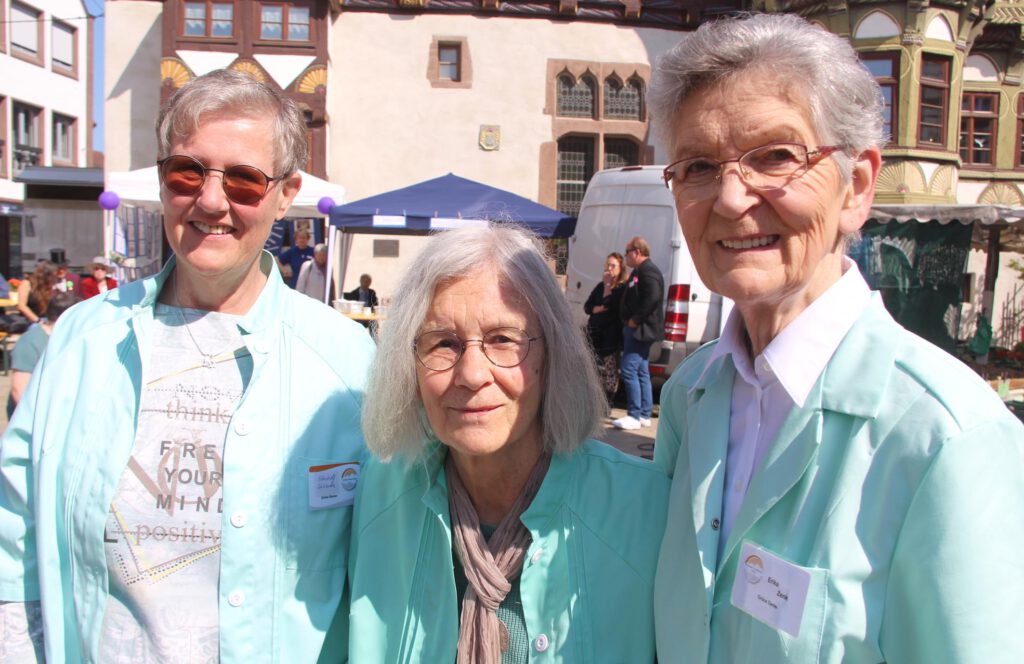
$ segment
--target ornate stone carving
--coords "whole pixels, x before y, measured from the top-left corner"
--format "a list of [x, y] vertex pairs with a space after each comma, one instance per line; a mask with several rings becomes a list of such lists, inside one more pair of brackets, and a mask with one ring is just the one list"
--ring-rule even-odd
[[1017, 185], [1009, 182], [993, 182], [978, 196], [978, 203], [985, 204], [999, 204], [1019, 207], [1024, 205], [1024, 196]]
[[307, 69], [305, 73], [301, 76], [297, 85], [297, 91], [300, 93], [326, 95], [327, 76], [328, 76], [326, 67], [322, 65], [317, 65]]
[[230, 66], [231, 69], [245, 73], [251, 76], [258, 81], [262, 82], [266, 82], [267, 76], [263, 70], [256, 62], [249, 60], [238, 60]]
[[904, 194], [911, 193], [927, 193], [926, 181], [922, 168], [914, 161], [899, 161], [885, 164], [881, 168], [877, 181], [877, 188], [880, 192]]
[[176, 89], [181, 87], [192, 79], [193, 75], [186, 65], [180, 60], [176, 58], [165, 58], [161, 61], [160, 70], [161, 84], [172, 86]]

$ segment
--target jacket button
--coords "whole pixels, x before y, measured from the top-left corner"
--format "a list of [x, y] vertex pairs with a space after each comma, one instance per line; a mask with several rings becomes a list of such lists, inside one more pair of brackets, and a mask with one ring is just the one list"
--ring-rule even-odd
[[237, 528], [241, 528], [245, 526], [248, 522], [247, 515], [244, 511], [239, 511], [232, 515], [230, 519], [231, 524]]
[[547, 650], [549, 646], [549, 642], [548, 637], [544, 634], [540, 634], [534, 641], [534, 647], [537, 652], [543, 652]]
[[245, 596], [244, 592], [240, 590], [236, 590], [231, 592], [228, 596], [228, 600], [229, 604], [233, 607], [238, 607], [243, 604], [245, 600]]
[[711, 526], [713, 530], [719, 530], [720, 526], [720, 520], [717, 518], [713, 518], [711, 522]]
[[250, 429], [249, 424], [245, 419], [239, 419], [235, 424], [235, 430], [237, 434], [243, 436], [248, 434]]

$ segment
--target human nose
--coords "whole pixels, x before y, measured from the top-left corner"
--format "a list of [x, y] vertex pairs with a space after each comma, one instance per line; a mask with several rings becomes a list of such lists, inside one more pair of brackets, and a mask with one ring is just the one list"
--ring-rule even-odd
[[739, 159], [722, 162], [718, 185], [718, 190], [714, 203], [714, 210], [717, 214], [729, 218], [739, 217], [756, 204], [760, 199], [755, 188], [751, 186], [747, 179], [746, 170]]
[[483, 351], [483, 340], [468, 340], [463, 342], [463, 353], [454, 367], [456, 383], [464, 388], [475, 390], [488, 384], [492, 379], [492, 364]]
[[222, 213], [228, 210], [228, 200], [223, 187], [223, 179], [224, 175], [223, 171], [212, 169], [207, 169], [203, 183], [196, 201], [198, 206], [205, 211], [215, 213]]

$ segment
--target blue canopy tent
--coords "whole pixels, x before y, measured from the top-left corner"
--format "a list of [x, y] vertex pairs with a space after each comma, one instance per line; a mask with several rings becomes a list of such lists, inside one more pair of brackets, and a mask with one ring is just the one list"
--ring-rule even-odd
[[527, 227], [541, 237], [568, 238], [574, 233], [575, 218], [506, 191], [454, 175], [447, 175], [343, 205], [333, 207], [330, 212], [330, 224], [347, 233], [356, 232], [387, 234], [423, 234], [480, 221], [508, 221]]
[[506, 191], [454, 175], [449, 174], [403, 188], [331, 208], [328, 221], [336, 230], [328, 244], [328, 281], [335, 264], [335, 256], [340, 253], [340, 271], [344, 278], [352, 241], [352, 234], [359, 233], [389, 235], [424, 235], [463, 226], [493, 222], [509, 222], [528, 228], [542, 238], [568, 238], [573, 234], [576, 222], [575, 218]]

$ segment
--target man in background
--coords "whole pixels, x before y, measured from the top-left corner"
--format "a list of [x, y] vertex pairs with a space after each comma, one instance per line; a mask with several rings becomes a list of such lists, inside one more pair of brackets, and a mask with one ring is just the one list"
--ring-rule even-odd
[[314, 250], [309, 244], [311, 237], [310, 231], [304, 229], [300, 229], [295, 234], [295, 245], [280, 253], [278, 257], [282, 270], [286, 268], [291, 271], [288, 281], [290, 287], [295, 288], [301, 267], [306, 262], [313, 258]]
[[[327, 281], [327, 257], [328, 253], [326, 244], [319, 243], [314, 246], [313, 260], [304, 262], [300, 269], [296, 284], [296, 290], [320, 301], [324, 301]], [[331, 296], [329, 300], [333, 299], [333, 283]]]
[[662, 338], [664, 325], [664, 281], [660, 270], [650, 259], [650, 246], [644, 238], [637, 236], [628, 241], [625, 252], [625, 262], [632, 270], [624, 292], [620, 308], [624, 340], [621, 373], [627, 400], [627, 415], [612, 421], [615, 427], [621, 429], [637, 429], [651, 426], [651, 414], [653, 406], [653, 398], [648, 359], [651, 345]]
[[371, 289], [372, 277], [368, 274], [362, 274], [360, 277], [360, 286], [348, 292], [344, 293], [344, 298], [348, 300], [357, 300], [362, 302], [365, 307], [374, 307], [378, 305], [378, 299], [375, 290]]

